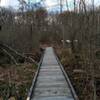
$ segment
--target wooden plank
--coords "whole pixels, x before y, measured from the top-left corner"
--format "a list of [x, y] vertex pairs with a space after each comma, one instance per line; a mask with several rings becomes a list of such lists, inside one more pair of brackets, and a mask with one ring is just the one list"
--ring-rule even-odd
[[72, 100], [74, 99], [66, 96], [53, 96], [51, 97], [35, 97], [31, 100]]
[[50, 46], [48, 49], [47, 47], [44, 55], [43, 62], [42, 62], [40, 70], [37, 78], [37, 82], [36, 82], [33, 95], [31, 100], [74, 100], [74, 99], [71, 92], [70, 88], [64, 76], [60, 66], [57, 60], [52, 48]]

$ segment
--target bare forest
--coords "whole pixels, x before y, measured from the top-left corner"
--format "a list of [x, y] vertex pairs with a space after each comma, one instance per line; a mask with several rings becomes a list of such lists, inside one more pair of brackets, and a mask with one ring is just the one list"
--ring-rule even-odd
[[[63, 0], [61, 0], [60, 5], [60, 12], [49, 12], [46, 8], [41, 5], [28, 6], [24, 0], [19, 0], [20, 7], [16, 12], [13, 7], [6, 8], [2, 7], [0, 7], [0, 100], [25, 100], [33, 78], [37, 69], [38, 63], [45, 47], [50, 46], [54, 47], [58, 57], [63, 65], [66, 72], [67, 73], [78, 96], [79, 100], [100, 100], [100, 6], [97, 7], [94, 3], [95, 0], [91, 0], [91, 5], [87, 5], [85, 1], [86, 0], [79, 0], [78, 5], [76, 1], [77, 0], [73, 0], [74, 8], [73, 10], [70, 10], [66, 0], [66, 6], [67, 10], [63, 11], [62, 6], [62, 4]], [[25, 85], [22, 84], [24, 83]]]

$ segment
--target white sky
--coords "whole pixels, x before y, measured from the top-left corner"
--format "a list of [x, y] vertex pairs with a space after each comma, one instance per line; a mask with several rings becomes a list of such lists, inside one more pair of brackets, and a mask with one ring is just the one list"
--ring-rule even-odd
[[[18, 1], [16, 0], [1, 0], [1, 2], [0, 6], [14, 6], [12, 7], [17, 6], [18, 6]], [[45, 4], [48, 6], [56, 5], [58, 0], [45, 0]], [[73, 4], [73, 0], [68, 0], [69, 6], [72, 6]], [[93, 0], [95, 1], [95, 5], [97, 5], [97, 7], [100, 3], [100, 0]], [[91, 4], [91, 0], [85, 0], [89, 3], [90, 2]], [[34, 2], [35, 1], [40, 1], [38, 0], [30, 0]], [[63, 0], [61, 1], [65, 1], [67, 0]], [[27, 1], [29, 0], [25, 0]], [[77, 0], [77, 1], [78, 1], [79, 0]]]
[[17, 6], [18, 5], [18, 1], [16, 0], [1, 0], [1, 2], [0, 6]]

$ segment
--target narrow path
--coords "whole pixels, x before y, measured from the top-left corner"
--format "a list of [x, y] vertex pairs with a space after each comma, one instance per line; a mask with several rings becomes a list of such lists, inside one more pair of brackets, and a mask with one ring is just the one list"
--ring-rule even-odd
[[71, 91], [67, 82], [64, 76], [59, 64], [58, 63], [55, 55], [52, 48], [50, 47], [46, 48], [46, 49], [43, 60], [39, 73], [38, 78], [37, 76], [37, 81], [35, 85], [35, 88], [33, 93], [32, 98], [31, 100], [74, 100], [73, 96], [72, 95]]

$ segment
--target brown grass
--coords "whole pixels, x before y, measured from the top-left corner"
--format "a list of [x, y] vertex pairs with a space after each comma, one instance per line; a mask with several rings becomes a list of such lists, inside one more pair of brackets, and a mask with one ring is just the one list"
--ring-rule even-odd
[[8, 90], [8, 88], [14, 88], [7, 93], [8, 95], [7, 98], [11, 98], [13, 95], [16, 99], [14, 100], [18, 100], [18, 98], [22, 98], [22, 100], [25, 100], [26, 97], [32, 82], [32, 80], [35, 74], [37, 66], [36, 68], [36, 65], [32, 64], [20, 64], [22, 65], [19, 65], [15, 66], [17, 65], [12, 65], [0, 66], [0, 88], [3, 88], [1, 89], [0, 90], [0, 95], [1, 99], [2, 97], [4, 98], [6, 94], [6, 93], [1, 93], [5, 90]]

